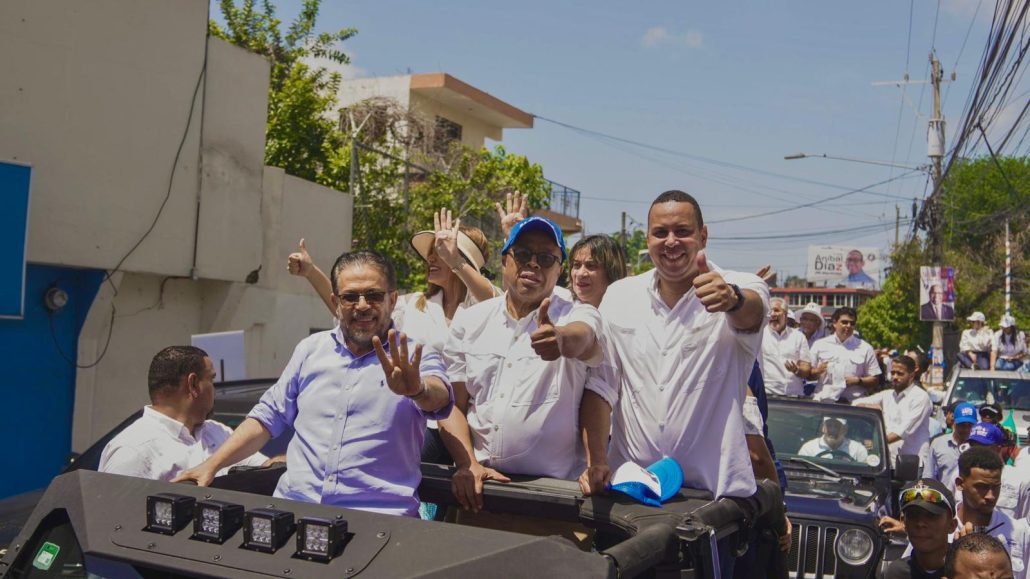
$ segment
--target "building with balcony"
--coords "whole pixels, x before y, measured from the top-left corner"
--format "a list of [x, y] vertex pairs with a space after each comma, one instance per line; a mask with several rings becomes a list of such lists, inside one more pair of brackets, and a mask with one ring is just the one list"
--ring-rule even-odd
[[[343, 108], [372, 99], [388, 99], [398, 104], [401, 108], [433, 121], [435, 125], [435, 146], [441, 148], [455, 140], [474, 150], [484, 148], [487, 140], [502, 141], [505, 129], [528, 129], [534, 126], [534, 116], [449, 74], [438, 72], [434, 73], [362, 78], [342, 81], [337, 94], [338, 105]], [[582, 232], [584, 226], [579, 218], [579, 191], [549, 180], [551, 188], [548, 208], [532, 212], [552, 220], [568, 235]]]

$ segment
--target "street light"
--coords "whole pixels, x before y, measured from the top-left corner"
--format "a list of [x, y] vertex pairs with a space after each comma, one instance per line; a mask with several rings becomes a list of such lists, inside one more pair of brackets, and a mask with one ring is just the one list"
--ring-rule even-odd
[[924, 165], [914, 166], [882, 161], [870, 160], [849, 157], [835, 156], [824, 154], [818, 154], [797, 153], [784, 156], [784, 160], [795, 160], [809, 158], [822, 158], [845, 161], [907, 169], [919, 171], [929, 171], [929, 165]]

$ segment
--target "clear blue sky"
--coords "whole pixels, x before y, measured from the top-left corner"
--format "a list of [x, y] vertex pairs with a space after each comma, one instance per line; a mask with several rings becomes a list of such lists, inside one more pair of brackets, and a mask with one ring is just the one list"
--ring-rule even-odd
[[[360, 33], [342, 47], [351, 55], [356, 76], [378, 76], [445, 71], [526, 111], [577, 126], [684, 153], [680, 156], [607, 141], [538, 120], [534, 129], [505, 131], [504, 146], [543, 165], [546, 177], [582, 191], [581, 214], [588, 232], [617, 232], [622, 211], [643, 224], [649, 202], [664, 189], [681, 188], [698, 196], [710, 230], [710, 257], [724, 267], [751, 271], [768, 262], [781, 273], [803, 275], [808, 244], [834, 244], [888, 248], [894, 237], [895, 202], [903, 219], [909, 217], [912, 197], [923, 197], [927, 179], [921, 173], [871, 189], [887, 196], [858, 193], [819, 206], [756, 219], [721, 223], [716, 222], [815, 201], [896, 177], [905, 170], [822, 159], [784, 160], [784, 155], [799, 152], [853, 157], [916, 165], [926, 163], [925, 131], [932, 101], [929, 86], [873, 87], [872, 81], [928, 78], [928, 54], [934, 46], [947, 74], [956, 71], [959, 80], [945, 90], [950, 143], [985, 43], [994, 2], [977, 0], [830, 2], [564, 2], [529, 0], [523, 2], [338, 0], [323, 4], [318, 28], [356, 27]], [[881, 224], [874, 231], [830, 233], [813, 237], [750, 241], [734, 237], [829, 231]], [[696, 156], [839, 187], [834, 188], [696, 160]], [[300, 2], [279, 0], [280, 16], [288, 22]]]

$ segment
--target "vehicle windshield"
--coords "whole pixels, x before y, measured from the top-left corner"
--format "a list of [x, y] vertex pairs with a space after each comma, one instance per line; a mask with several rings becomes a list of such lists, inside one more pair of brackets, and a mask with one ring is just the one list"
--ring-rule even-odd
[[1025, 409], [1030, 409], [1030, 380], [1014, 377], [1010, 378], [1006, 377], [999, 378], [987, 377], [964, 377], [960, 376], [956, 381], [951, 397], [954, 400], [963, 400], [978, 405], [985, 403], [1000, 403], [1004, 408]]
[[781, 460], [787, 458], [802, 458], [837, 471], [858, 469], [868, 472], [881, 470], [886, 456], [881, 424], [877, 416], [863, 413], [840, 411], [833, 405], [814, 404], [806, 406], [769, 404], [768, 421], [769, 435]]

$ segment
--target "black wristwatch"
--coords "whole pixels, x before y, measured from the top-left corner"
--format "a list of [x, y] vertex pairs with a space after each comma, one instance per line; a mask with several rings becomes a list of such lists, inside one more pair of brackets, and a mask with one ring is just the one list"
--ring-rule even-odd
[[726, 313], [732, 313], [737, 311], [742, 308], [745, 302], [745, 297], [742, 291], [738, 285], [734, 284], [728, 284], [733, 290], [736, 296], [737, 301], [731, 308], [726, 311]]

